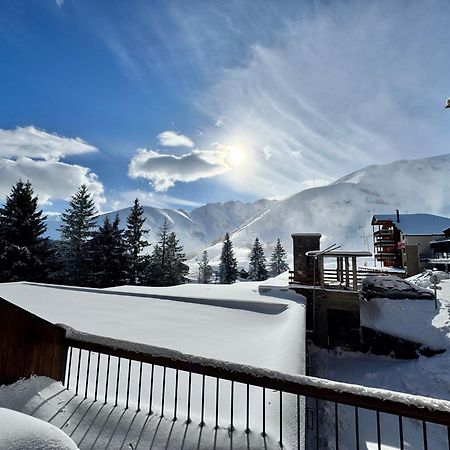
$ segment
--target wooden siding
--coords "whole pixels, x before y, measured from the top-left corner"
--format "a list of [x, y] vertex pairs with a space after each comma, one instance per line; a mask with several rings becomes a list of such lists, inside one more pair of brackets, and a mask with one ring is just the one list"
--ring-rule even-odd
[[65, 334], [64, 330], [29, 312], [5, 300], [0, 297], [0, 385], [13, 383], [21, 378], [27, 378], [34, 374], [43, 376], [47, 376], [59, 381], [63, 380], [65, 371], [66, 353], [64, 342]]

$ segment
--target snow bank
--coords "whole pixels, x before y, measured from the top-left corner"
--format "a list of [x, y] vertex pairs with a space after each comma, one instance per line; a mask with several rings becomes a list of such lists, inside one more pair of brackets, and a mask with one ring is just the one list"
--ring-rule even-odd
[[427, 270], [423, 272], [408, 278], [407, 277], [407, 281], [416, 285], [423, 288], [432, 289], [434, 288], [434, 283], [439, 284], [443, 280], [450, 279], [450, 274], [446, 272], [442, 271], [434, 270]]
[[11, 450], [74, 450], [78, 449], [74, 442], [62, 431], [55, 426], [41, 420], [16, 411], [0, 407], [0, 449]]
[[434, 349], [445, 349], [449, 347], [449, 341], [444, 332], [436, 326], [434, 321], [437, 314], [434, 303], [430, 301], [404, 300], [394, 300], [383, 298], [376, 298], [368, 301], [361, 302], [360, 315], [361, 325], [387, 334], [415, 342]]

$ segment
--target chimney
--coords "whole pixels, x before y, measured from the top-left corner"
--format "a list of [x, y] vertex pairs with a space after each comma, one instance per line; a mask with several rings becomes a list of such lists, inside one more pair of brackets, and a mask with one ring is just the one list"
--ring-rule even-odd
[[307, 251], [320, 250], [320, 243], [321, 233], [292, 233], [293, 243], [293, 255], [294, 259], [293, 263], [294, 267], [294, 281], [303, 285], [312, 286], [313, 284], [314, 272], [316, 269], [316, 280], [318, 280], [317, 268], [315, 266], [313, 257], [307, 257], [306, 255]]
[[397, 223], [401, 222], [400, 221], [400, 214], [398, 208], [396, 211]]

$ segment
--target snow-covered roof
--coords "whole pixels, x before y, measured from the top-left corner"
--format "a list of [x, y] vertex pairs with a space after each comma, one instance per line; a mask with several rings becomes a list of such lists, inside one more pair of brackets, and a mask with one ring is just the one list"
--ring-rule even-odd
[[296, 372], [303, 356], [301, 350], [304, 337], [304, 310], [303, 297], [280, 287], [268, 287], [259, 293], [258, 283], [240, 283], [226, 290], [224, 286], [217, 285], [217, 296], [213, 285], [185, 285], [173, 288], [140, 288], [139, 292], [132, 292], [125, 287], [114, 290], [93, 289], [21, 282], [0, 284], [0, 297], [54, 324], [63, 324], [85, 333], [176, 350], [183, 353], [280, 370]]
[[372, 223], [379, 221], [391, 221], [403, 234], [410, 235], [424, 235], [443, 234], [444, 230], [450, 227], [450, 218], [429, 214], [400, 214], [400, 220], [398, 223], [396, 214], [375, 214], [373, 217]]

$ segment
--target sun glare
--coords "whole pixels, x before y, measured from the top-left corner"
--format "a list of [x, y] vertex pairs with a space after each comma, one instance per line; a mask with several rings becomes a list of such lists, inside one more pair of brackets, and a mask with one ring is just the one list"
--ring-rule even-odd
[[230, 146], [226, 149], [228, 150], [227, 159], [230, 165], [234, 168], [238, 168], [242, 167], [245, 163], [247, 158], [246, 155], [245, 151], [241, 148], [236, 147], [232, 146]]

